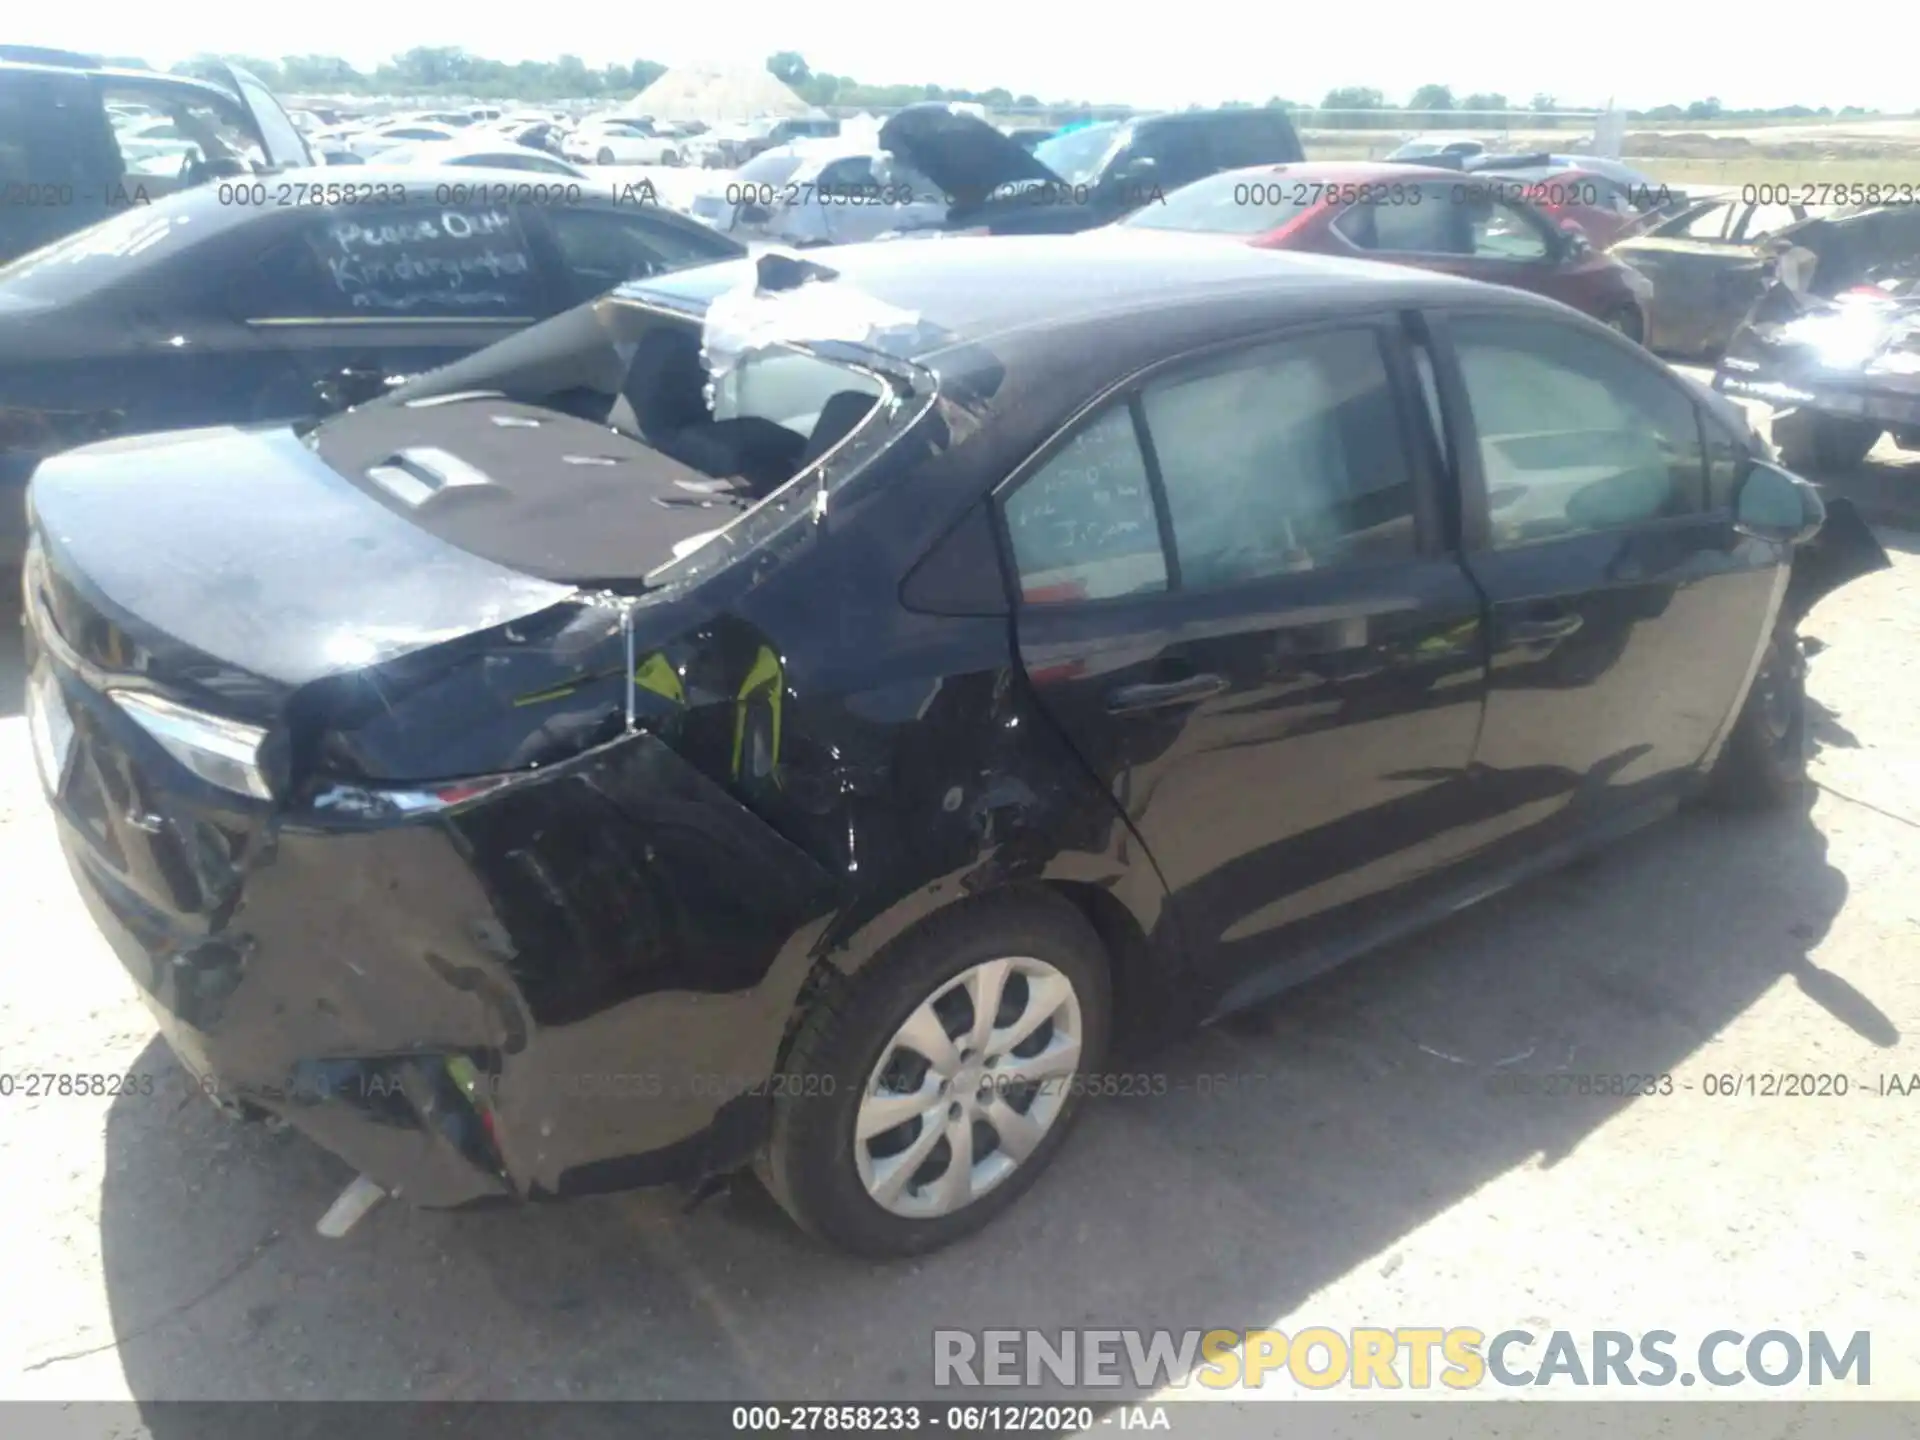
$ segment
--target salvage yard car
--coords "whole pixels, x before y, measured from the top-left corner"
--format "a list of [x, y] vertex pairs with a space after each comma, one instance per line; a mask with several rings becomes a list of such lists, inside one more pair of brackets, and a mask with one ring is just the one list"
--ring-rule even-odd
[[843, 244], [875, 239], [888, 230], [938, 223], [945, 213], [945, 201], [932, 182], [892, 157], [853, 142], [836, 138], [801, 143], [762, 153], [723, 180], [717, 179], [692, 198], [690, 214], [746, 243], [765, 242], [794, 246]]
[[97, 57], [17, 47], [0, 48], [0, 263], [115, 214], [210, 180], [260, 176], [286, 167], [313, 165], [316, 157], [264, 83], [232, 65], [216, 67], [220, 82], [104, 66]]
[[1798, 204], [1750, 201], [1731, 195], [1701, 199], [1642, 233], [1618, 241], [1610, 252], [1646, 276], [1653, 288], [1648, 345], [1658, 353], [1680, 357], [1717, 358], [1767, 286], [1771, 271], [1771, 238], [1810, 217], [1809, 208]]
[[657, 164], [677, 167], [685, 161], [687, 142], [677, 137], [660, 135], [647, 120], [609, 116], [590, 119], [561, 140], [562, 155], [571, 162], [603, 164]]
[[743, 254], [741, 245], [659, 205], [627, 203], [609, 191], [566, 178], [456, 166], [390, 169], [378, 162], [355, 170], [350, 182], [322, 170], [208, 185], [133, 209], [0, 268], [0, 566], [10, 573], [24, 549], [23, 492], [30, 473], [44, 456], [85, 441], [154, 430], [304, 417], [356, 403], [634, 278]]
[[879, 146], [940, 187], [948, 207], [932, 229], [902, 226], [901, 234], [940, 233], [966, 235], [1076, 232], [1111, 223], [1190, 182], [1222, 170], [1301, 160], [1303, 152], [1289, 117], [1277, 109], [1229, 109], [1153, 115], [1064, 129], [1029, 148], [979, 118], [938, 102], [924, 102], [893, 113], [878, 131]]
[[1517, 287], [1559, 299], [1638, 341], [1645, 335], [1650, 287], [1632, 268], [1596, 250], [1582, 234], [1556, 227], [1540, 210], [1515, 195], [1514, 182], [1395, 162], [1311, 162], [1226, 172], [1182, 188], [1122, 221], [1129, 228], [1226, 234], [1258, 247], [1364, 257]]
[[280, 1115], [363, 1172], [343, 1199], [394, 1189], [430, 1207], [713, 1177], [750, 1164], [809, 1232], [869, 1256], [923, 1252], [985, 1224], [1034, 1182], [1107, 1072], [1112, 1045], [1235, 1010], [1662, 814], [1706, 786], [1735, 801], [1781, 801], [1801, 786], [1807, 721], [1797, 620], [1814, 598], [1887, 559], [1851, 510], [1770, 464], [1736, 408], [1598, 324], [1527, 294], [1402, 268], [1115, 229], [1092, 236], [962, 240], [762, 256], [640, 282], [320, 424], [119, 440], [57, 456], [36, 477], [27, 577], [31, 731], [73, 878], [186, 1068], [229, 1105]]
[[[1784, 461], [1820, 473], [1857, 467], [1885, 434], [1904, 450], [1920, 451], [1920, 205], [1856, 206], [1786, 228], [1773, 238], [1769, 286], [1727, 346], [1714, 386], [1729, 395], [1766, 402], [1775, 411], [1770, 431]], [[1810, 274], [1781, 270], [1782, 258], [1797, 248], [1810, 263]]]

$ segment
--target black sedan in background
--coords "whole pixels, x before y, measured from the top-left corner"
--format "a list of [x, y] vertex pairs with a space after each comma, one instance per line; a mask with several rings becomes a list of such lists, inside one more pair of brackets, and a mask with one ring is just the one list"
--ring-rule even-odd
[[625, 186], [465, 167], [356, 168], [350, 181], [335, 172], [305, 171], [213, 183], [138, 206], [0, 268], [0, 568], [18, 564], [24, 542], [21, 497], [28, 476], [43, 456], [84, 441], [159, 430], [312, 416], [383, 393], [394, 380], [435, 368], [632, 279], [743, 254], [741, 245]]
[[1086, 1094], [1116, 1093], [1109, 1042], [1224, 1014], [1667, 812], [1704, 787], [1735, 801], [1783, 800], [1801, 786], [1807, 721], [1796, 619], [1816, 597], [1887, 559], [1852, 511], [1771, 464], [1735, 408], [1595, 322], [1537, 297], [1408, 269], [1119, 230], [767, 256], [641, 282], [322, 423], [109, 441], [48, 460], [34, 481], [27, 589], [30, 727], [73, 877], [184, 1065], [233, 1106], [279, 1114], [363, 1172], [343, 1200], [394, 1189], [433, 1207], [709, 1177], [751, 1164], [810, 1232], [867, 1255], [921, 1252], [976, 1228], [1016, 1199], [1055, 1154]]

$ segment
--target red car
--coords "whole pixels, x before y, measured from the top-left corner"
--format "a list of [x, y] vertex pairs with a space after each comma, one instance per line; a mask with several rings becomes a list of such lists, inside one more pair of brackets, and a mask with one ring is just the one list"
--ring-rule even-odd
[[1497, 188], [1505, 196], [1534, 206], [1563, 228], [1570, 224], [1581, 231], [1596, 248], [1606, 249], [1618, 240], [1643, 232], [1667, 215], [1661, 205], [1672, 198], [1666, 187], [1649, 184], [1630, 186], [1600, 172], [1574, 167], [1538, 166], [1475, 172], [1472, 179]]
[[1628, 265], [1599, 252], [1579, 231], [1562, 229], [1535, 207], [1512, 197], [1511, 183], [1446, 169], [1394, 163], [1309, 162], [1222, 172], [1168, 193], [1119, 222], [1126, 226], [1232, 235], [1258, 246], [1382, 260], [1527, 289], [1566, 303], [1641, 341], [1646, 334], [1651, 284]]

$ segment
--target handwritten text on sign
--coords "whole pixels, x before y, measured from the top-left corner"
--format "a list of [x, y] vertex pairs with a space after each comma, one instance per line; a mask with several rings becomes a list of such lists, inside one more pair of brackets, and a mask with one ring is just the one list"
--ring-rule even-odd
[[533, 268], [514, 215], [501, 209], [447, 210], [336, 220], [327, 226], [320, 257], [334, 286], [358, 309], [411, 311], [426, 308], [467, 311], [524, 308], [533, 304]]

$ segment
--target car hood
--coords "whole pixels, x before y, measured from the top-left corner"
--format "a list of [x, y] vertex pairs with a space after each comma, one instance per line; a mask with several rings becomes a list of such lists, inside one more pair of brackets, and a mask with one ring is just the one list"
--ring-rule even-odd
[[951, 110], [940, 102], [926, 102], [897, 111], [882, 126], [877, 136], [880, 147], [898, 156], [954, 198], [978, 202], [998, 187], [1029, 182], [1064, 183], [1054, 171], [1008, 136], [978, 118]]
[[580, 593], [576, 581], [642, 573], [671, 560], [676, 543], [719, 527], [726, 520], [673, 480], [693, 474], [603, 427], [493, 398], [420, 407], [388, 406], [349, 412], [306, 436], [287, 428], [190, 430], [81, 447], [41, 463], [30, 491], [36, 527], [52, 571], [103, 596], [116, 610], [201, 654], [276, 684], [296, 687], [324, 676], [371, 666], [544, 611]]

